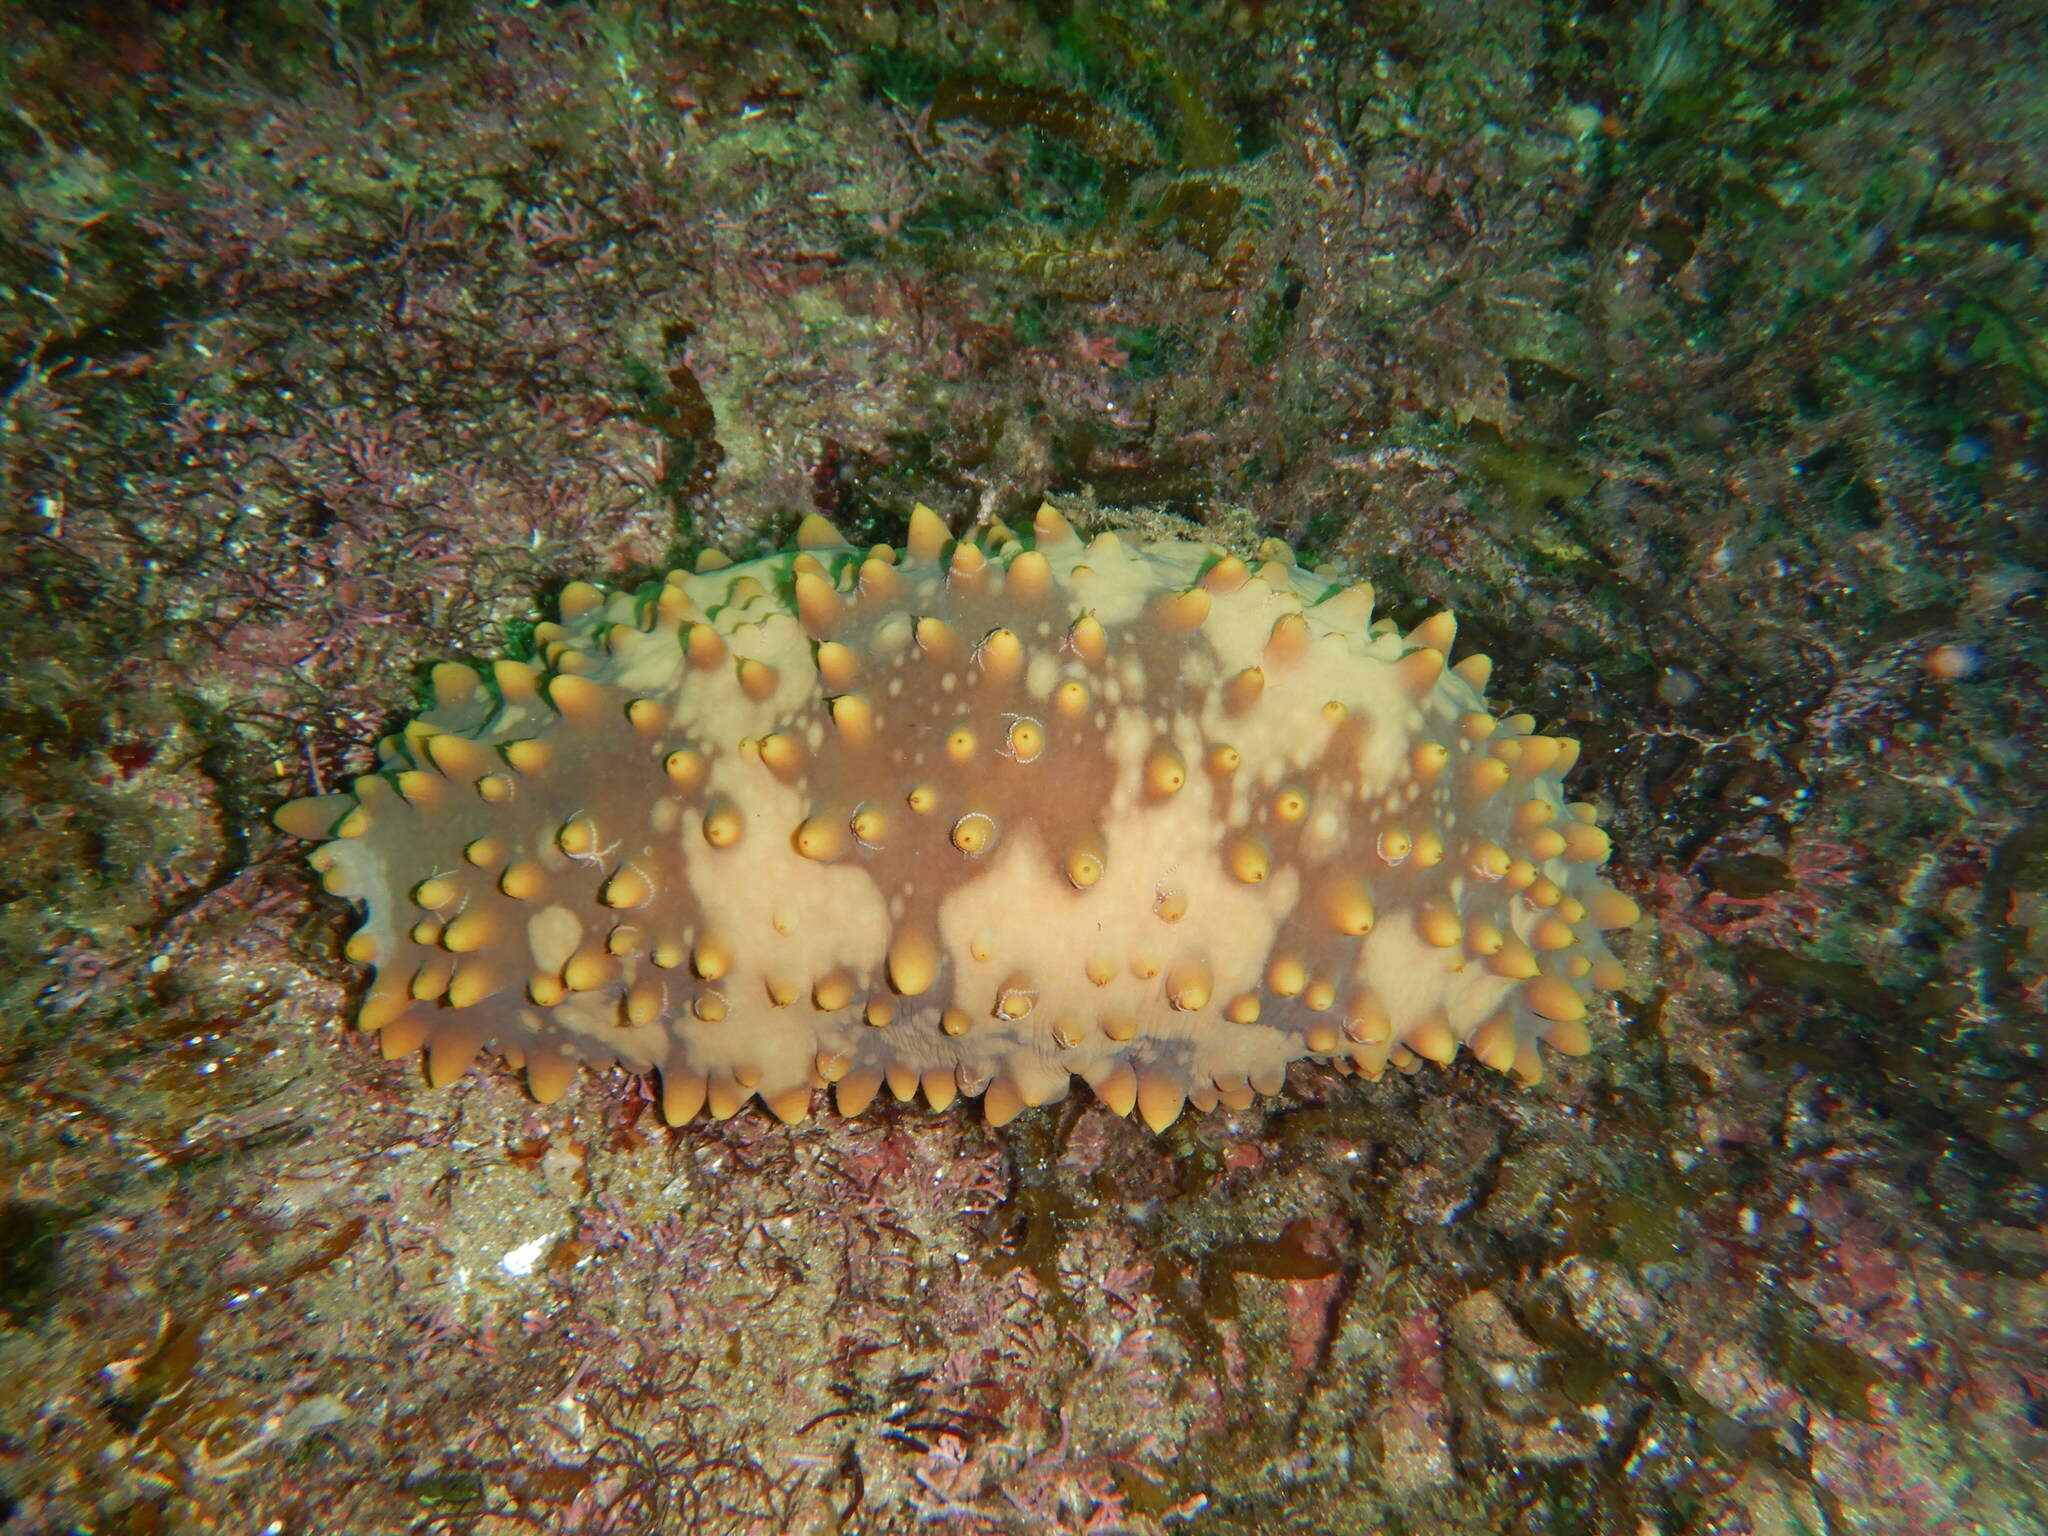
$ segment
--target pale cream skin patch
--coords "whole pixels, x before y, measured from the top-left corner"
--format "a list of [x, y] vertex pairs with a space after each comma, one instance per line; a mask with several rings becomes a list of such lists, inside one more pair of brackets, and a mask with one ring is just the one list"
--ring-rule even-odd
[[552, 1103], [582, 1064], [659, 1073], [667, 1118], [733, 1114], [753, 1098], [793, 1122], [828, 1085], [847, 1114], [888, 1091], [943, 1107], [968, 1094], [999, 1124], [1085, 1080], [1108, 1107], [1162, 1130], [1182, 1112], [1279, 1090], [1288, 1063], [1312, 1056], [1371, 1077], [1468, 1052], [1529, 1082], [1542, 1074], [1538, 1045], [1582, 1053], [1591, 999], [1622, 979], [1600, 932], [1634, 922], [1635, 904], [1597, 877], [1608, 837], [1560, 788], [1579, 748], [1487, 708], [1485, 657], [1446, 665], [1456, 623], [1444, 613], [1405, 634], [1373, 618], [1371, 589], [1300, 569], [1277, 543], [1257, 567], [1198, 543], [1082, 539], [1047, 505], [1026, 542], [1000, 528], [956, 543], [929, 508], [915, 509], [905, 550], [855, 551], [823, 519], [806, 518], [794, 550], [737, 565], [715, 555], [634, 593], [572, 584], [528, 660], [435, 669], [436, 705], [381, 747], [381, 767], [343, 792], [287, 804], [279, 826], [313, 840], [322, 883], [366, 912], [346, 952], [376, 969], [359, 1017], [393, 1059], [425, 1046], [431, 1080], [447, 1083], [487, 1045], [527, 1072], [535, 1097]]

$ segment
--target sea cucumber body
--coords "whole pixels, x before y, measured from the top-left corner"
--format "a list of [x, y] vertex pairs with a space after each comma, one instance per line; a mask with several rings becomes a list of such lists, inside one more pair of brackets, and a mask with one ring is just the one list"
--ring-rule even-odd
[[1447, 669], [1448, 614], [1405, 634], [1372, 619], [1370, 589], [1300, 570], [1278, 545], [1257, 568], [1198, 543], [1083, 540], [1048, 506], [1027, 545], [1002, 531], [958, 544], [920, 507], [905, 551], [858, 551], [811, 518], [793, 550], [625, 591], [573, 585], [530, 660], [436, 669], [437, 703], [384, 746], [380, 771], [279, 813], [286, 830], [325, 840], [312, 856], [328, 888], [365, 909], [347, 952], [376, 969], [359, 1018], [395, 1057], [425, 1046], [438, 1083], [492, 1045], [552, 1101], [583, 1064], [659, 1073], [668, 1118], [733, 1114], [752, 1097], [794, 1120], [825, 1085], [854, 1113], [887, 1088], [940, 1105], [975, 1094], [996, 1123], [1085, 1079], [1111, 1107], [1163, 1128], [1182, 1110], [1278, 1090], [1288, 1062], [1315, 1055], [1369, 1075], [1466, 1050], [1527, 1080], [1541, 1074], [1536, 1041], [1583, 1051], [1588, 996], [1621, 978], [1599, 932], [1634, 920], [1634, 906], [1595, 875], [1607, 838], [1560, 790], [1578, 747], [1487, 710], [1483, 657]]

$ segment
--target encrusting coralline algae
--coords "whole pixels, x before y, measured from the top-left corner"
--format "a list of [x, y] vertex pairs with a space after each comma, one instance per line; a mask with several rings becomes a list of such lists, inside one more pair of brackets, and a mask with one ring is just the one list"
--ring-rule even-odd
[[435, 669], [435, 706], [382, 745], [380, 770], [279, 811], [282, 828], [324, 842], [312, 856], [327, 888], [366, 909], [346, 953], [376, 970], [359, 1018], [394, 1059], [426, 1046], [431, 1080], [449, 1082], [488, 1044], [519, 1067], [544, 1103], [562, 1095], [579, 1064], [659, 1073], [666, 1117], [731, 1116], [753, 1096], [790, 1122], [829, 1084], [843, 1113], [859, 1113], [883, 1087], [941, 1108], [968, 1094], [999, 1124], [1085, 1080], [1108, 1107], [1163, 1130], [1181, 1111], [1278, 1091], [1288, 1063], [1310, 1055], [1371, 1076], [1468, 1051], [1526, 1081], [1541, 1075], [1537, 1043], [1583, 1053], [1589, 996], [1622, 980], [1600, 931], [1633, 923], [1636, 905], [1595, 875], [1609, 848], [1591, 807], [1563, 799], [1579, 744], [1489, 711], [1485, 656], [1447, 663], [1456, 621], [1443, 612], [1407, 633], [1374, 618], [1371, 588], [1301, 569], [1277, 542], [1256, 566], [1202, 543], [1082, 538], [1048, 505], [1025, 542], [1001, 526], [957, 542], [928, 508], [915, 509], [905, 549], [856, 550], [823, 518], [806, 518], [793, 549], [736, 565], [716, 554], [635, 592], [572, 584], [529, 660]]

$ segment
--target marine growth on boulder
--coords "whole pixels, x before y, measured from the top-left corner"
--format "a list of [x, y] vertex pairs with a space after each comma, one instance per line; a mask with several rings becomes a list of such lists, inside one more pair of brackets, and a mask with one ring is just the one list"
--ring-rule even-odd
[[1301, 569], [1278, 542], [1255, 565], [1197, 542], [1081, 538], [1047, 505], [1025, 541], [999, 526], [958, 542], [920, 505], [903, 548], [853, 549], [824, 519], [806, 518], [793, 549], [736, 565], [715, 554], [634, 591], [572, 584], [527, 659], [434, 669], [435, 705], [381, 745], [378, 771], [277, 813], [282, 829], [322, 843], [311, 857], [327, 889], [363, 908], [346, 953], [375, 970], [358, 1018], [393, 1059], [425, 1047], [431, 1081], [446, 1084], [488, 1046], [526, 1072], [534, 1096], [552, 1103], [582, 1065], [658, 1074], [667, 1119], [732, 1115], [753, 1098], [792, 1122], [829, 1086], [842, 1113], [859, 1113], [882, 1089], [941, 1108], [972, 1095], [998, 1124], [1085, 1081], [1109, 1108], [1163, 1129], [1183, 1111], [1278, 1091], [1289, 1062], [1311, 1056], [1372, 1076], [1469, 1051], [1487, 1066], [1535, 1081], [1542, 1044], [1572, 1055], [1587, 1050], [1589, 1000], [1622, 979], [1600, 932], [1634, 922], [1636, 906], [1595, 874], [1609, 847], [1592, 808], [1562, 795], [1579, 745], [1488, 707], [1485, 656], [1448, 663], [1456, 622], [1445, 612], [1406, 632], [1374, 618], [1371, 588]]

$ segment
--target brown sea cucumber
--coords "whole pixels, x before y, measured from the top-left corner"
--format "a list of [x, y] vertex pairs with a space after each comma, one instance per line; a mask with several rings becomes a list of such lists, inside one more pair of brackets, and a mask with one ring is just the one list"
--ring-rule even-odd
[[806, 518], [793, 549], [736, 565], [716, 555], [633, 592], [572, 584], [529, 659], [435, 669], [435, 705], [380, 747], [381, 766], [343, 792], [289, 803], [278, 825], [310, 840], [325, 887], [365, 909], [346, 953], [376, 969], [359, 1017], [393, 1059], [425, 1046], [438, 1085], [491, 1045], [552, 1102], [582, 1064], [659, 1073], [667, 1118], [733, 1114], [752, 1097], [793, 1122], [827, 1084], [848, 1114], [888, 1089], [941, 1106], [977, 1094], [992, 1123], [1063, 1095], [1077, 1075], [1111, 1108], [1163, 1129], [1182, 1111], [1277, 1091], [1289, 1061], [1316, 1056], [1372, 1076], [1469, 1050], [1488, 1066], [1535, 1080], [1539, 1040], [1570, 1054], [1586, 1050], [1589, 996], [1622, 980], [1600, 931], [1633, 923], [1636, 904], [1597, 877], [1609, 838], [1560, 788], [1579, 745], [1487, 707], [1488, 659], [1447, 662], [1456, 622], [1444, 612], [1405, 633], [1374, 617], [1371, 588], [1300, 568], [1276, 541], [1256, 566], [1202, 543], [1081, 537], [1048, 505], [1025, 541], [1000, 527], [958, 542], [920, 505], [903, 549], [855, 550], [823, 518]]

